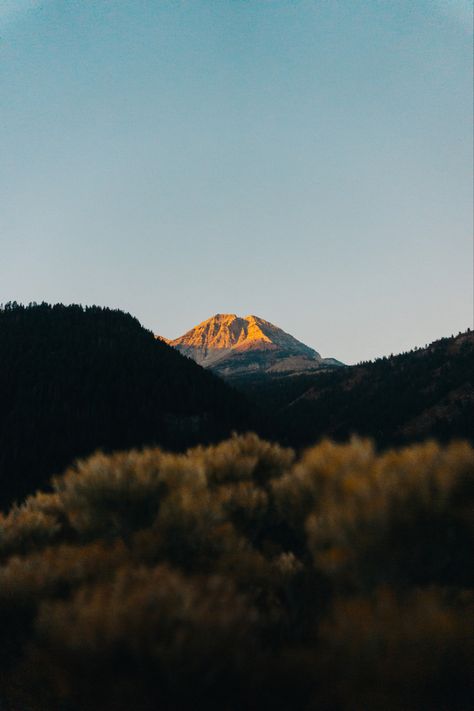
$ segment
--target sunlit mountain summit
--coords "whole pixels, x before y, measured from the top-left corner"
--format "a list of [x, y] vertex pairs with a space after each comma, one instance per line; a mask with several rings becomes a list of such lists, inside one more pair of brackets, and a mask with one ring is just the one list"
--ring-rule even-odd
[[209, 368], [225, 377], [231, 378], [254, 374], [284, 374], [308, 372], [343, 364], [332, 358], [323, 358], [317, 351], [301, 342], [275, 325], [255, 315], [241, 317], [234, 314], [216, 314], [193, 328], [180, 337], [167, 342], [185, 355], [191, 358], [204, 367]]

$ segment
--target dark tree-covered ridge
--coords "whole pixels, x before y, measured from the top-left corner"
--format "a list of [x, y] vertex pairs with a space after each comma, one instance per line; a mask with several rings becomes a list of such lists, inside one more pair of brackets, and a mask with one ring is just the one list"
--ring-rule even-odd
[[427, 346], [397, 355], [310, 375], [243, 380], [236, 384], [248, 397], [257, 401], [277, 418], [277, 424], [273, 421], [267, 434], [293, 446], [304, 446], [327, 436], [343, 441], [354, 434], [372, 437], [380, 447], [412, 442], [429, 437], [444, 441], [460, 438], [474, 439], [474, 332], [468, 331], [455, 336], [441, 339]]
[[202, 442], [214, 441], [248, 425], [248, 407], [244, 398], [219, 379], [153, 336], [131, 315], [109, 308], [37, 304], [26, 306], [10, 303], [0, 309], [0, 503], [4, 505], [31, 492], [78, 457], [87, 455], [100, 448], [108, 451], [151, 444], [159, 444], [177, 450]]

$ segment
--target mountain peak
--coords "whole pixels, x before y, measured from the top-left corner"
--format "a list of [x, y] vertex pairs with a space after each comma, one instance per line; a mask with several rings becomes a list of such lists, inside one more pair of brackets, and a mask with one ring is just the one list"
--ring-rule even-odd
[[249, 370], [266, 372], [271, 368], [275, 373], [318, 369], [324, 361], [318, 353], [278, 327], [262, 318], [253, 314], [243, 317], [233, 314], [218, 313], [210, 318], [200, 323], [180, 337], [167, 342], [203, 366], [211, 368], [225, 375], [233, 375], [235, 371]]
[[184, 352], [202, 365], [210, 366], [215, 360], [220, 358], [234, 348], [246, 348], [252, 345], [257, 348], [264, 343], [271, 343], [271, 339], [260, 327], [255, 317], [242, 318], [234, 314], [217, 314], [202, 322], [182, 336], [169, 342], [173, 346]]

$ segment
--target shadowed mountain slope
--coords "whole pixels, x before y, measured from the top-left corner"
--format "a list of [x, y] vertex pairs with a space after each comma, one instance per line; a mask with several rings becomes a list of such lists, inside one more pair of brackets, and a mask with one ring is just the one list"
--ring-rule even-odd
[[153, 336], [128, 314], [96, 307], [35, 305], [24, 307], [13, 304], [0, 309], [0, 501], [2, 505], [35, 489], [77, 457], [86, 455], [101, 447], [108, 450], [154, 444], [181, 449], [196, 443], [219, 439], [236, 429], [249, 427], [248, 408], [244, 398], [219, 379]]
[[441, 339], [424, 348], [374, 361], [318, 373], [284, 378], [276, 377], [264, 380], [248, 378], [238, 384], [241, 390], [270, 413], [275, 414], [278, 421], [276, 428], [273, 419], [268, 434], [296, 446], [306, 445], [326, 435], [342, 441], [353, 434], [373, 437], [380, 446], [416, 441], [429, 437], [447, 440], [454, 438], [474, 439], [474, 333], [469, 331], [454, 337]]

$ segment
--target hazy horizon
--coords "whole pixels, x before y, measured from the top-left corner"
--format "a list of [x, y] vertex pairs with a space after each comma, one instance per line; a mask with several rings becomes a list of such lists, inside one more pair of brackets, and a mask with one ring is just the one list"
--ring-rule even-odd
[[102, 2], [9, 0], [0, 3], [0, 238], [0, 301], [98, 304], [128, 311], [154, 332], [173, 339], [216, 313], [254, 314], [268, 320], [323, 354], [351, 363], [413, 348], [472, 326], [472, 7], [466, 0], [422, 0], [393, 3], [301, 0], [194, 2]]

